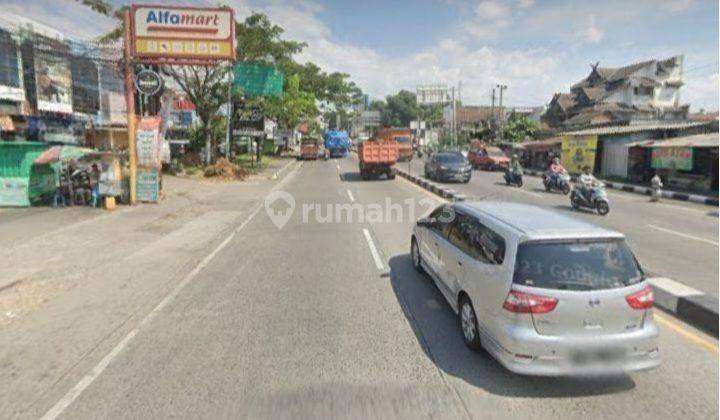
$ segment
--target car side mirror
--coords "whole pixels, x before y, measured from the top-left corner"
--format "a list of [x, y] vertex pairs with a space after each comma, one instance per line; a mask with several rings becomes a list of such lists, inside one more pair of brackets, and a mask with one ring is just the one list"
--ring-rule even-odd
[[424, 217], [426, 218], [421, 218], [417, 221], [417, 225], [423, 227], [432, 227], [436, 225], [438, 221], [434, 218], [430, 217]]

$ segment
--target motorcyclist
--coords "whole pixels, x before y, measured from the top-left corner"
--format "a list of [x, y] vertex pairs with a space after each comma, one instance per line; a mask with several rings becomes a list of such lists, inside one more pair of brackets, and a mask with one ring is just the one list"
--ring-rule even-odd
[[589, 201], [593, 188], [596, 188], [602, 186], [602, 183], [593, 175], [589, 166], [585, 166], [582, 173], [578, 179], [578, 184], [580, 191], [583, 195], [585, 199]]
[[652, 191], [651, 200], [655, 202], [659, 201], [662, 194], [662, 190], [663, 184], [661, 179], [658, 173], [656, 173], [651, 180], [651, 187]]
[[511, 158], [510, 166], [509, 168], [513, 175], [522, 175], [523, 173], [523, 167], [521, 163], [517, 154], [513, 154]]
[[565, 169], [561, 163], [559, 157], [554, 157], [549, 167], [548, 174], [552, 182], [556, 185], [558, 180], [559, 176], [565, 173]]

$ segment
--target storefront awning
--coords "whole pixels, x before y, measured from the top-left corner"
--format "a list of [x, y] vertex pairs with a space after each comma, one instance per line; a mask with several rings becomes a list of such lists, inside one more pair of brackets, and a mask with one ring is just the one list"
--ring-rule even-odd
[[711, 133], [709, 134], [703, 134], [656, 140], [645, 140], [629, 143], [628, 147], [661, 148], [673, 147], [714, 148], [718, 148], [720, 145], [720, 135], [717, 133]]
[[558, 137], [555, 137], [537, 141], [524, 142], [517, 145], [516, 147], [528, 150], [534, 152], [541, 152], [548, 151], [554, 148], [560, 147], [562, 143], [562, 139]]

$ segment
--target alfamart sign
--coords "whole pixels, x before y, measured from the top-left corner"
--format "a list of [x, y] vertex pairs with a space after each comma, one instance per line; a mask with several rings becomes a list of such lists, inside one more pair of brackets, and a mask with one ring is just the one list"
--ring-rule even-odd
[[154, 6], [134, 5], [131, 12], [132, 20], [133, 55], [139, 58], [181, 60], [215, 61], [228, 60], [235, 60], [235, 23], [233, 10], [228, 8], [200, 8], [165, 6]]

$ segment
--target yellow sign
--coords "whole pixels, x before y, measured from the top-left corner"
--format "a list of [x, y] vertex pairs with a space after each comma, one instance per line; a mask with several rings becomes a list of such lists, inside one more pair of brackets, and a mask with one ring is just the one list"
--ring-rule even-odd
[[136, 53], [143, 56], [184, 57], [190, 57], [199, 58], [203, 57], [214, 58], [231, 56], [233, 49], [232, 42], [224, 41], [205, 41], [161, 39], [138, 39], [136, 42]]
[[597, 145], [597, 135], [578, 136], [566, 135], [562, 137], [562, 148], [561, 161], [563, 166], [571, 173], [578, 173], [582, 172], [583, 168], [587, 166], [594, 172], [594, 168]]
[[131, 10], [131, 43], [133, 55], [138, 58], [159, 61], [170, 59], [190, 62], [194, 61], [214, 62], [226, 60], [234, 61], [236, 57], [235, 46], [235, 26], [234, 11], [228, 7], [214, 8], [207, 8], [143, 5], [132, 5]]

